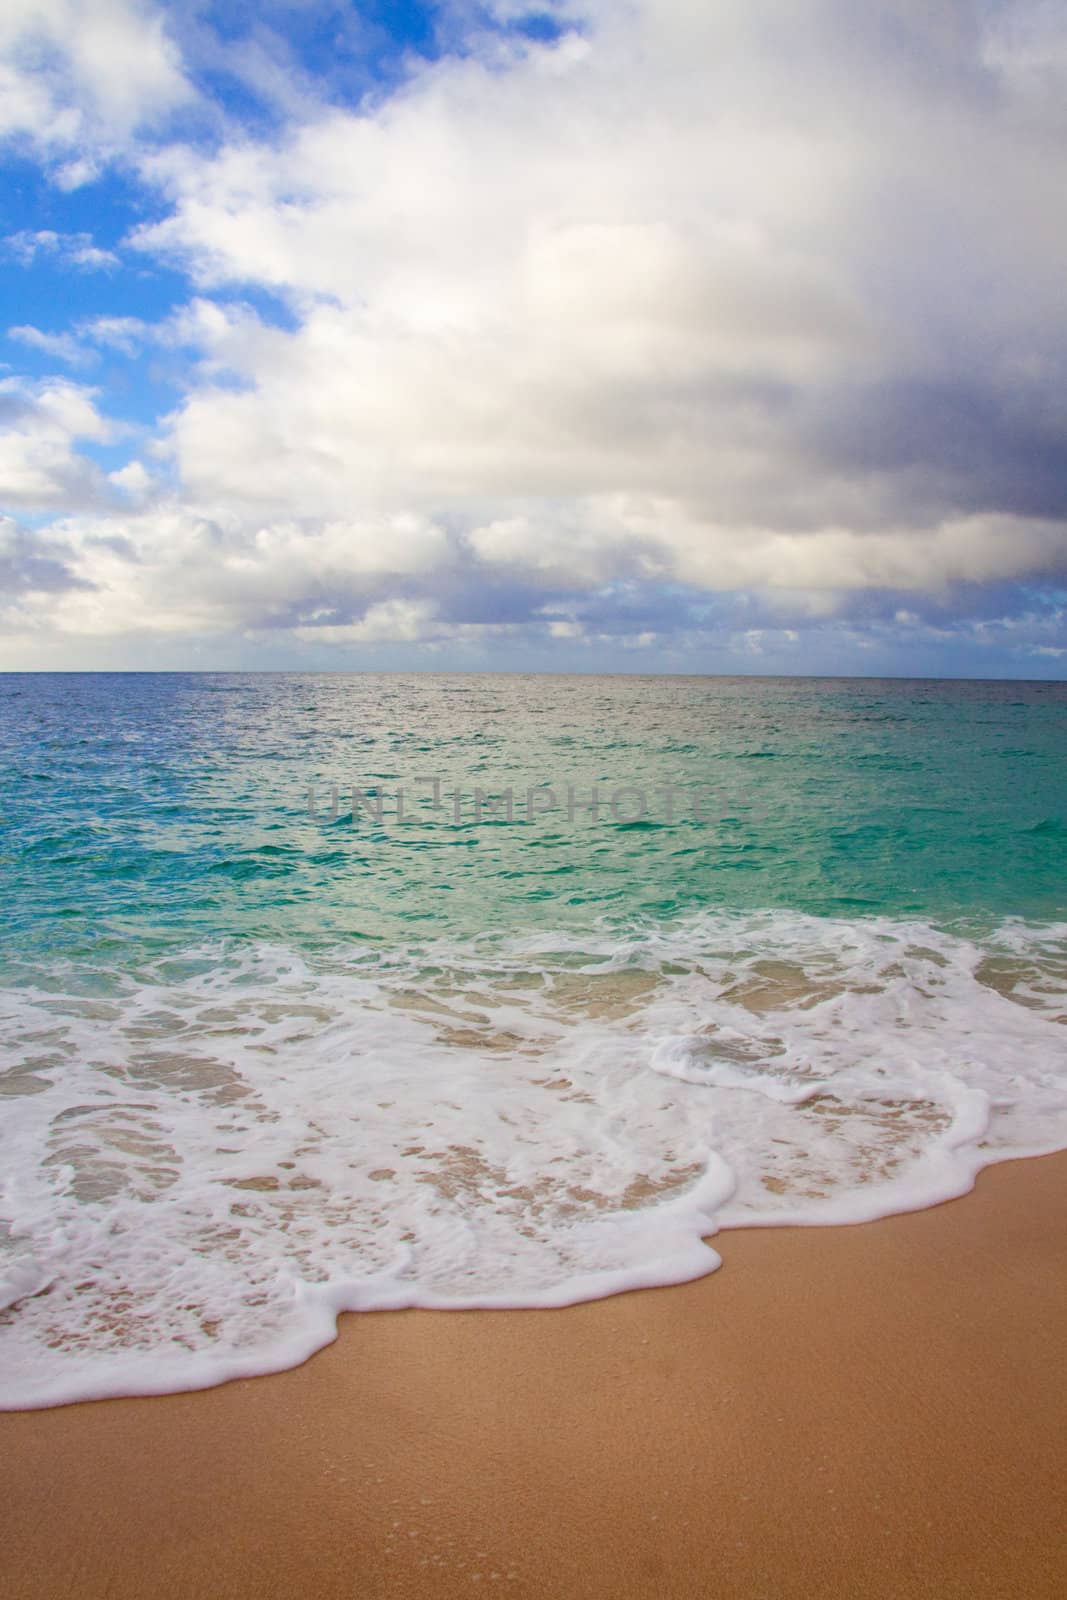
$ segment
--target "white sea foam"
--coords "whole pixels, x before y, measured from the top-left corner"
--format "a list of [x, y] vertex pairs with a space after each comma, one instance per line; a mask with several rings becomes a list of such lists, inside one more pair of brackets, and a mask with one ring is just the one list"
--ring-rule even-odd
[[987, 1162], [1067, 1147], [1067, 929], [1009, 924], [982, 941], [915, 923], [831, 921], [779, 913], [704, 916], [670, 928], [428, 946], [402, 953], [347, 952], [312, 967], [294, 950], [203, 948], [130, 976], [66, 970], [34, 975], [2, 996], [0, 1272], [0, 1404], [23, 1408], [99, 1396], [193, 1388], [293, 1365], [332, 1339], [340, 1310], [411, 1306], [550, 1306], [700, 1276], [719, 1264], [706, 1240], [718, 1229], [751, 1224], [852, 1222], [934, 1203], [965, 1191]]

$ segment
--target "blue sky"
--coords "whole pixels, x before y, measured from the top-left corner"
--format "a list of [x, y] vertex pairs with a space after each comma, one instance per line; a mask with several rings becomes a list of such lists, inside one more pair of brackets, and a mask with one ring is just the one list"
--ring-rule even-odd
[[613, 0], [414, 4], [134, 4], [132, 0], [12, 0], [0, 25], [0, 668], [253, 667], [836, 673], [1067, 677], [1067, 240], [1060, 219], [1067, 168], [1067, 27], [1045, 1], [949, 0], [932, 15], [912, 0], [856, 8], [842, 0]]

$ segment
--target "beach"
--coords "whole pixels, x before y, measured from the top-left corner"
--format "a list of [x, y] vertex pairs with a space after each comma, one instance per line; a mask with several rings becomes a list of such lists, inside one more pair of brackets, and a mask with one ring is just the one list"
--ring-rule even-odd
[[1037, 0], [933, 6], [829, 0], [405, 0], [399, 3], [16, 0], [0, 17], [0, 251], [8, 297], [0, 387], [0, 1600], [445, 1600], [494, 1592], [530, 1600], [1067, 1600], [1067, 299], [1066, 8]]
[[557, 1311], [375, 1313], [342, 1317], [339, 1340], [298, 1370], [193, 1393], [2, 1415], [5, 1591], [11, 1599], [143, 1597], [448, 1596], [496, 1591], [518, 1596], [808, 1597], [1047, 1596], [1062, 1594], [1067, 1552], [1062, 1512], [1067, 1463], [1067, 1396], [1062, 1367], [1067, 1310], [1067, 1154], [990, 1168], [970, 1196], [935, 1208], [849, 1228], [753, 1229], [718, 1236], [724, 1267], [691, 1285], [637, 1292]]

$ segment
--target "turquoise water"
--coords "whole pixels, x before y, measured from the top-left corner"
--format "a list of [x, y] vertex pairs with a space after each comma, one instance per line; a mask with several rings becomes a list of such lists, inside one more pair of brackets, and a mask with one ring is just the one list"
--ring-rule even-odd
[[0, 1340], [9, 1406], [197, 1386], [293, 1364], [332, 1337], [337, 1311], [391, 1305], [550, 1305], [697, 1275], [718, 1264], [707, 1237], [735, 1224], [852, 1222], [961, 1194], [986, 1162], [1067, 1145], [1067, 688], [1051, 683], [423, 675], [99, 674], [0, 677], [0, 1097]]
[[[444, 930], [465, 938], [483, 930], [589, 926], [597, 917], [666, 919], [707, 907], [787, 907], [815, 914], [1059, 918], [1067, 906], [1067, 685], [725, 678], [143, 675], [10, 676], [0, 680], [0, 804], [4, 825], [5, 954], [18, 960], [46, 953], [131, 960], [205, 934], [322, 946], [349, 940], [392, 941]], [[516, 821], [473, 812], [475, 787], [497, 794], [516, 790]], [[622, 787], [645, 790], [646, 819], [616, 822], [609, 801]], [[351, 786], [387, 794], [379, 828], [367, 807], [351, 822]], [[548, 784], [559, 804], [525, 822], [525, 791]], [[599, 784], [603, 814], [567, 816], [567, 785], [584, 801]], [[424, 777], [440, 778], [443, 810], [433, 813]], [[394, 822], [397, 787], [408, 793], [408, 823]], [[334, 785], [340, 790], [338, 819], [326, 823]], [[677, 785], [670, 826], [663, 784]], [[640, 807], [631, 794], [617, 808], [624, 819]], [[310, 786], [322, 821], [308, 817]], [[453, 791], [466, 795], [455, 823]], [[693, 817], [698, 798], [710, 822]]]

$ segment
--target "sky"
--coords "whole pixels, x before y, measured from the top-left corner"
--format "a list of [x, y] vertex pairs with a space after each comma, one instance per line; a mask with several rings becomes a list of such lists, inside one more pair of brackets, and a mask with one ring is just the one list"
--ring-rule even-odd
[[1067, 678], [1067, 20], [1059, 0], [635, 0], [363, 0], [173, 0], [4, 0], [0, 39], [0, 669], [532, 670]]

